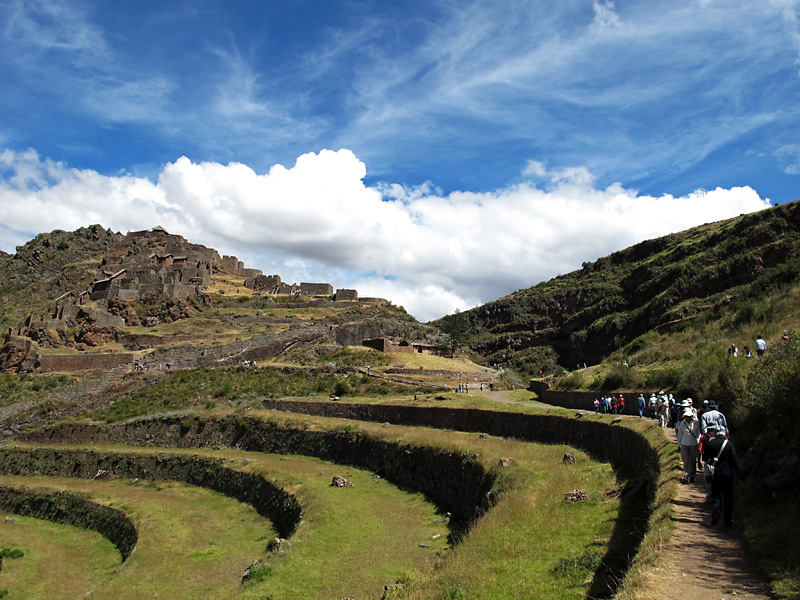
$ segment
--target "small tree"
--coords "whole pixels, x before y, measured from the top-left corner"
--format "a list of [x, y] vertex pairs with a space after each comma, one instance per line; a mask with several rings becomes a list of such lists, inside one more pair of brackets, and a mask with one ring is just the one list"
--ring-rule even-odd
[[440, 323], [439, 327], [443, 332], [449, 336], [449, 348], [453, 356], [456, 350], [466, 344], [469, 334], [470, 323], [465, 313], [463, 313], [457, 308], [453, 315], [446, 316]]
[[334, 387], [334, 394], [337, 396], [343, 396], [350, 393], [351, 389], [349, 385], [346, 381], [337, 381]]

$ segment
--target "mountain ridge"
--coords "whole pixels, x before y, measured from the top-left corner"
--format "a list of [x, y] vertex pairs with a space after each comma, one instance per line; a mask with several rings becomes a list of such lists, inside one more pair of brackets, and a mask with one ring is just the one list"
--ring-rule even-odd
[[[727, 307], [730, 311], [774, 286], [794, 283], [800, 274], [800, 202], [793, 202], [768, 209], [642, 242], [583, 265], [581, 269], [557, 277], [456, 315], [450, 315], [433, 323], [449, 327], [459, 319], [466, 320], [466, 343], [489, 362], [513, 364], [528, 374], [538, 373], [541, 368], [554, 368], [556, 360], [563, 367], [598, 363], [613, 352], [649, 331], [671, 328], [705, 313]], [[558, 355], [541, 356], [536, 348], [552, 348]]]

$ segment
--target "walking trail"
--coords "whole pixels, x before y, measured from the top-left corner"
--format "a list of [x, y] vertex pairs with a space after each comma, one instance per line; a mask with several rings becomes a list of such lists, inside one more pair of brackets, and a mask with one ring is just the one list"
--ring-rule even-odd
[[[736, 521], [737, 513], [736, 498], [734, 497], [734, 524], [730, 528], [721, 522], [712, 526], [710, 505], [706, 503], [704, 484], [699, 482], [679, 486], [677, 497], [673, 500], [675, 530], [663, 549], [661, 565], [652, 570], [648, 579], [648, 597], [655, 599], [677, 597], [683, 600], [717, 600], [726, 599], [769, 600], [766, 586], [754, 563], [745, 552], [741, 530]], [[671, 428], [664, 430], [670, 438], [675, 443], [675, 430]]]
[[[737, 512], [736, 501], [734, 496], [734, 525], [729, 527], [722, 524], [712, 525], [710, 505], [705, 502], [705, 489], [700, 476], [698, 482], [679, 486], [677, 496], [673, 501], [675, 530], [662, 550], [660, 566], [653, 568], [647, 579], [641, 600], [659, 600], [673, 598], [684, 600], [770, 600], [766, 584], [750, 557], [745, 553], [741, 530], [736, 521]], [[496, 392], [488, 397], [500, 402], [512, 402], [506, 393]], [[675, 429], [667, 428], [664, 433], [675, 443]], [[526, 402], [539, 407], [553, 407], [535, 402]]]

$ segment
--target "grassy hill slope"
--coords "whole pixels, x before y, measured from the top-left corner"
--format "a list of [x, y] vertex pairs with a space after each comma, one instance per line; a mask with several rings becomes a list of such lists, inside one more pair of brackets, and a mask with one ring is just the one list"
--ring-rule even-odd
[[766, 304], [763, 300], [774, 293], [790, 294], [791, 287], [800, 280], [800, 202], [793, 202], [755, 213], [647, 241], [586, 264], [580, 270], [563, 275], [466, 312], [446, 317], [438, 323], [449, 328], [459, 319], [464, 320], [467, 344], [490, 362], [505, 363], [529, 375], [553, 371], [557, 363], [566, 368], [595, 364], [646, 334], [660, 334], [693, 326], [723, 330], [739, 339], [755, 339], [746, 329], [751, 322], [765, 321], [793, 326], [792, 312], [777, 314], [789, 306]]

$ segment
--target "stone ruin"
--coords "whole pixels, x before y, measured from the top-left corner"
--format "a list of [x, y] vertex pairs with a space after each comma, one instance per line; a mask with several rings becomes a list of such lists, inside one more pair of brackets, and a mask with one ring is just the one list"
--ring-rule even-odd
[[334, 301], [358, 301], [358, 294], [356, 290], [346, 289], [338, 289], [335, 294], [332, 286], [328, 283], [311, 283], [303, 282], [299, 284], [288, 284], [282, 281], [280, 275], [273, 275], [267, 276], [259, 273], [245, 278], [244, 287], [271, 295], [329, 296], [333, 296]]
[[[71, 291], [56, 299], [56, 308], [53, 313], [43, 316], [30, 315], [26, 326], [10, 329], [4, 343], [13, 347], [20, 366], [30, 357], [38, 355], [37, 351], [42, 343], [47, 347], [49, 333], [81, 323], [90, 323], [93, 329], [112, 332], [125, 326], [125, 318], [110, 314], [105, 310], [109, 301], [115, 299], [127, 301], [140, 299], [149, 294], [159, 294], [167, 298], [176, 299], [198, 296], [211, 284], [212, 275], [221, 271], [243, 278], [245, 287], [273, 295], [325, 296], [335, 301], [351, 301], [369, 303], [381, 303], [386, 301], [378, 298], [359, 298], [356, 290], [344, 289], [334, 290], [330, 283], [313, 283], [285, 284], [278, 275], [265, 276], [260, 270], [247, 268], [234, 256], [222, 256], [214, 249], [191, 243], [181, 236], [168, 233], [163, 227], [156, 227], [150, 230], [130, 232], [105, 251], [99, 269], [103, 277], [93, 282], [90, 287], [74, 295]], [[31, 339], [40, 330], [45, 332], [41, 343]]]
[[217, 251], [198, 244], [189, 243], [183, 236], [170, 234], [160, 226], [149, 230], [128, 233], [123, 243], [105, 254], [100, 269], [106, 277], [93, 283], [89, 293], [90, 300], [107, 300], [113, 298], [132, 300], [154, 292], [174, 298], [199, 294], [202, 288], [209, 285], [214, 269], [223, 269], [240, 276], [249, 277], [260, 275], [261, 271], [254, 269], [245, 269], [242, 262], [233, 256], [220, 257]]

